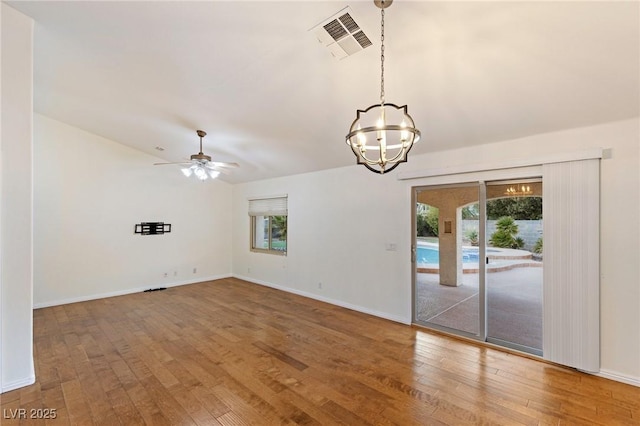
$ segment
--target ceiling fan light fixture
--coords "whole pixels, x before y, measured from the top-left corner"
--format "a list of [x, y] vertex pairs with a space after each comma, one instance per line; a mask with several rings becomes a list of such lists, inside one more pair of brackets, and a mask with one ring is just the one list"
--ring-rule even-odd
[[207, 179], [208, 177], [208, 175], [204, 167], [200, 167], [196, 166], [194, 169], [194, 175], [199, 179], [203, 181]]
[[183, 164], [189, 164], [189, 166], [180, 168], [185, 177], [189, 178], [193, 176], [202, 181], [209, 179], [217, 179], [221, 173], [229, 174], [229, 169], [239, 167], [238, 163], [230, 162], [225, 162], [211, 161], [211, 156], [204, 154], [202, 150], [202, 139], [207, 133], [201, 130], [197, 130], [197, 134], [200, 139], [200, 149], [198, 153], [190, 156], [190, 162], [164, 163], [154, 163], [154, 165]]
[[381, 9], [381, 70], [380, 103], [372, 105], [363, 110], [357, 110], [356, 116], [346, 137], [346, 142], [351, 148], [357, 159], [357, 163], [376, 173], [383, 174], [392, 170], [401, 163], [406, 162], [409, 151], [420, 138], [421, 134], [408, 112], [408, 107], [385, 102], [384, 79], [384, 21], [385, 9], [391, 5], [394, 0], [374, 0], [375, 5]]
[[193, 164], [189, 167], [182, 168], [181, 170], [184, 175], [188, 178], [193, 175], [197, 178], [203, 181], [209, 179], [207, 178], [216, 179], [220, 175], [219, 171], [209, 168], [205, 162], [200, 161]]

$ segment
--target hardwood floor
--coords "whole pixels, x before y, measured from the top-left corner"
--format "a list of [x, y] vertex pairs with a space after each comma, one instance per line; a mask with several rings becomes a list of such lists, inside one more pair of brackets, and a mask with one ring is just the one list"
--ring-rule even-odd
[[[356, 425], [573, 424], [640, 424], [640, 388], [615, 382], [385, 320], [238, 280], [227, 279], [149, 292], [34, 310], [34, 331], [37, 384], [1, 395], [2, 425], [27, 424], [217, 425], [338, 424]], [[41, 417], [55, 409], [56, 419], [31, 419], [31, 415]]]

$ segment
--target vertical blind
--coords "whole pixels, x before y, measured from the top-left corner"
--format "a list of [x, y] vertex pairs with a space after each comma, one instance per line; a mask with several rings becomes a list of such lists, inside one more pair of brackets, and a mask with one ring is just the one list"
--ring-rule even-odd
[[544, 305], [543, 324], [543, 357], [548, 360], [591, 372], [598, 372], [600, 367], [599, 265], [600, 159], [592, 159], [548, 164], [543, 164], [543, 215], [544, 219], [543, 242], [544, 249], [543, 294]]
[[276, 197], [254, 198], [249, 199], [249, 210], [248, 212], [250, 216], [284, 216], [288, 215], [288, 200], [287, 196], [280, 196]]

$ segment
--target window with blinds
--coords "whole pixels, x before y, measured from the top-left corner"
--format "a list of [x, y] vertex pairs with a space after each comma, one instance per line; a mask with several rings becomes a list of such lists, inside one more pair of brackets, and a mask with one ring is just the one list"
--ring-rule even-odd
[[248, 211], [250, 218], [251, 251], [260, 252], [282, 255], [286, 255], [287, 251], [287, 233], [288, 201], [287, 196], [279, 196], [277, 197], [259, 198], [249, 199], [249, 209]]

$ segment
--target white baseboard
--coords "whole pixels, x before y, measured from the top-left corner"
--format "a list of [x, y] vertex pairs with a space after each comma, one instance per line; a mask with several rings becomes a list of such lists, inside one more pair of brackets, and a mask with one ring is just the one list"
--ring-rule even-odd
[[97, 294], [87, 295], [51, 301], [36, 303], [35, 302], [32, 309], [37, 309], [42, 308], [67, 304], [118, 296], [140, 292], [152, 288], [167, 287], [172, 287], [222, 279], [231, 277], [231, 274], [220, 275], [205, 277], [201, 277], [193, 279], [173, 282], [169, 283], [161, 283], [146, 285], [147, 286]]
[[403, 324], [407, 325], [411, 325], [411, 319], [403, 317], [387, 314], [389, 313], [374, 310], [342, 301], [295, 289], [281, 286], [257, 279], [236, 274], [232, 274], [233, 277], [256, 284], [268, 287], [320, 301], [352, 310]]
[[0, 393], [3, 393], [34, 384], [36, 380], [35, 375], [31, 375], [25, 379], [20, 380], [8, 383], [3, 383], [0, 390]]
[[640, 387], [640, 377], [633, 377], [609, 370], [601, 369], [600, 372], [595, 374], [597, 376], [624, 383], [635, 386]]

